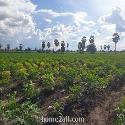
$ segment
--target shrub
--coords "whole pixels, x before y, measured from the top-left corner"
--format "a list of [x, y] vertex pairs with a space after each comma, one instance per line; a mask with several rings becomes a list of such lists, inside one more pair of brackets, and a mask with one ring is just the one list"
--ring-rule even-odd
[[2, 79], [0, 82], [2, 84], [8, 84], [10, 81], [11, 75], [10, 71], [4, 71], [1, 73]]
[[115, 110], [116, 116], [114, 119], [114, 120], [117, 125], [124, 125], [125, 123], [125, 97], [123, 97], [118, 105], [115, 109], [114, 112]]
[[42, 76], [42, 81], [45, 88], [49, 90], [54, 90], [55, 85], [54, 78], [53, 74], [51, 73], [47, 74], [46, 74]]
[[8, 103], [9, 104], [5, 107], [2, 103], [0, 103], [1, 105], [0, 107], [4, 107], [2, 108], [0, 108], [0, 113], [2, 112], [3, 123], [4, 122], [8, 122], [14, 125], [38, 125], [40, 117], [38, 116], [40, 115], [39, 110], [37, 106], [38, 105], [33, 104], [30, 102], [26, 102], [22, 104], [16, 103], [15, 95], [12, 95], [9, 100]]
[[24, 88], [23, 89], [24, 95], [28, 98], [32, 98], [32, 97], [37, 95], [38, 92], [34, 83], [33, 84], [31, 80], [30, 83], [24, 84]]

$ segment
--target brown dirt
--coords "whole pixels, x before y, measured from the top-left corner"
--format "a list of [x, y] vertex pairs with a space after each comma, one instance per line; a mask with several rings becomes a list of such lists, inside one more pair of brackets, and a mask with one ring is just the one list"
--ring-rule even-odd
[[[60, 125], [115, 125], [114, 121], [113, 123], [114, 115], [114, 109], [115, 107], [119, 102], [124, 95], [125, 97], [125, 84], [124, 80], [120, 80], [122, 81], [115, 81], [103, 91], [98, 93], [97, 92], [96, 98], [92, 99], [89, 97], [88, 96], [82, 99], [80, 106], [79, 105], [78, 107], [79, 103], [78, 101], [76, 105], [75, 103], [76, 108], [73, 109], [76, 113], [75, 117], [83, 117], [85, 118], [85, 122], [83, 123], [63, 123]], [[83, 115], [80, 116], [80, 115], [82, 111]], [[87, 110], [87, 114], [86, 112]], [[88, 104], [89, 103], [91, 104]]]
[[125, 84], [120, 90], [116, 92], [117, 91], [112, 91], [110, 95], [106, 97], [104, 101], [102, 101], [102, 103], [94, 108], [94, 110], [90, 112], [87, 118], [85, 125], [113, 125], [115, 124], [111, 122], [113, 122], [112, 119], [112, 115], [113, 109], [119, 102], [121, 97], [124, 96], [125, 96]]

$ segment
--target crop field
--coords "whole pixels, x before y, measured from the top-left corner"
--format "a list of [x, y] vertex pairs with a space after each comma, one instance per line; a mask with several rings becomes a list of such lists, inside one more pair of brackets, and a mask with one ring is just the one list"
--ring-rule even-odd
[[[57, 117], [61, 114], [62, 116], [79, 117], [85, 117], [84, 125], [121, 125], [125, 124], [125, 53], [118, 53], [116, 54], [108, 52], [104, 53], [89, 54], [89, 53], [82, 54], [78, 53], [41, 53], [25, 53], [0, 53], [0, 119], [0, 123], [4, 125], [35, 125], [48, 124], [40, 122], [42, 117]], [[54, 125], [63, 123], [48, 123]], [[71, 125], [74, 123], [68, 123]], [[77, 125], [81, 125], [78, 122]]]

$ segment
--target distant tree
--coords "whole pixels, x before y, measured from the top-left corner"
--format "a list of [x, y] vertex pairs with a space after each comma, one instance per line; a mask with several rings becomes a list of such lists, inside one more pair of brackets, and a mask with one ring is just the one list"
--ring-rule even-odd
[[112, 39], [115, 44], [115, 55], [116, 53], [116, 44], [119, 42], [120, 38], [119, 34], [118, 33], [114, 33], [113, 36], [113, 38]]
[[81, 41], [82, 41], [82, 52], [84, 52], [85, 46], [86, 41], [87, 41], [85, 36], [84, 35]]
[[61, 43], [61, 52], [65, 52], [65, 42], [63, 40]]
[[15, 49], [17, 52], [18, 48], [18, 47], [16, 47]]
[[91, 43], [89, 44], [94, 44], [94, 36], [90, 36], [89, 42]]
[[100, 51], [102, 51], [103, 50], [103, 46], [101, 45], [100, 47]]
[[92, 54], [96, 52], [96, 47], [94, 43], [94, 36], [90, 36], [90, 40], [89, 38], [90, 43], [87, 47], [87, 52], [90, 52]]
[[59, 42], [58, 39], [56, 39], [55, 38], [54, 43], [57, 48], [59, 46]]
[[48, 49], [49, 49], [51, 45], [49, 41], [47, 44]]
[[31, 51], [31, 48], [29, 47], [25, 50], [27, 51]]
[[45, 48], [45, 41], [43, 41], [42, 44], [42, 52]]
[[68, 51], [69, 44], [68, 42], [67, 45], [67, 49]]
[[9, 52], [10, 48], [10, 44], [7, 44], [7, 49]]
[[107, 48], [109, 52], [110, 50], [110, 45], [107, 45]]
[[79, 42], [78, 44], [78, 48], [81, 53], [82, 51], [82, 42]]
[[106, 52], [107, 47], [108, 46], [104, 45], [104, 49]]
[[2, 44], [0, 42], [0, 50], [2, 48]]
[[86, 40], [86, 37], [84, 35], [81, 41], [81, 42], [78, 43], [78, 48], [80, 52], [84, 52]]
[[35, 48], [35, 51], [37, 51], [37, 48]]
[[22, 51], [23, 49], [23, 44], [19, 44], [19, 50]]

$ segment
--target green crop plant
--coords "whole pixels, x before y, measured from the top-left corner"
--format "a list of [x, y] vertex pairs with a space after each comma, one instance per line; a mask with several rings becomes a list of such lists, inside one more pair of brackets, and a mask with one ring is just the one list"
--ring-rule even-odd
[[11, 72], [9, 71], [2, 71], [1, 75], [1, 79], [3, 80], [0, 80], [0, 84], [9, 84], [10, 82], [11, 76]]
[[30, 98], [31, 98], [37, 95], [38, 93], [38, 91], [35, 85], [31, 80], [29, 83], [24, 84], [23, 88], [23, 92], [25, 96], [25, 97]]
[[54, 78], [53, 74], [52, 73], [50, 74], [46, 74], [41, 77], [42, 81], [43, 84], [46, 89], [50, 90], [54, 90], [55, 85]]
[[22, 104], [17, 103], [15, 98], [15, 94], [13, 95], [12, 95], [8, 101], [8, 105], [4, 106], [4, 105], [1, 101], [0, 106], [0, 113], [2, 113], [2, 122], [5, 123], [10, 123], [14, 125], [32, 125], [30, 124], [34, 125], [38, 125], [40, 120], [40, 113], [38, 108], [37, 105], [33, 104], [30, 102], [25, 102]]
[[124, 125], [125, 123], [125, 97], [123, 97], [119, 103], [114, 110], [114, 111], [116, 114], [116, 116], [114, 118], [114, 122], [118, 125]]

